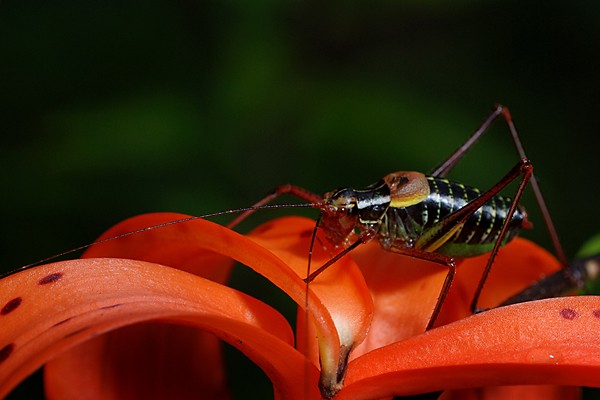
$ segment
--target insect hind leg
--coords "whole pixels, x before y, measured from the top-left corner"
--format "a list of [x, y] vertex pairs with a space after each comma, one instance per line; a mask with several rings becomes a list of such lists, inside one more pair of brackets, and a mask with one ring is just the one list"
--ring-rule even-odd
[[523, 175], [514, 197], [507, 213], [507, 216], [503, 223], [497, 239], [491, 252], [477, 287], [475, 291], [471, 305], [471, 311], [474, 313], [482, 311], [477, 305], [486, 281], [497, 253], [502, 245], [512, 218], [517, 208], [520, 199], [525, 188], [530, 181], [533, 175], [533, 167], [531, 163], [527, 158], [520, 159], [520, 161], [505, 177], [486, 193], [497, 193], [520, 175]]
[[522, 158], [498, 183], [475, 199], [444, 218], [435, 225], [429, 228], [427, 232], [417, 241], [417, 248], [431, 253], [448, 241], [463, 224], [482, 206], [495, 196], [509, 184], [522, 174], [522, 178], [517, 189], [516, 193], [508, 210], [497, 237], [478, 285], [475, 291], [471, 305], [471, 311], [476, 312], [481, 311], [477, 306], [484, 285], [487, 279], [496, 255], [506, 236], [510, 223], [515, 212], [520, 198], [533, 173], [533, 167], [530, 161], [526, 158]]
[[[496, 104], [491, 112], [480, 126], [471, 135], [467, 140], [444, 161], [432, 171], [431, 175], [438, 177], [445, 177], [454, 167], [466, 153], [478, 140], [483, 134], [487, 132], [496, 119], [500, 117], [506, 122], [515, 148], [520, 158], [524, 159], [528, 158], [526, 154], [510, 112], [508, 108], [500, 104]], [[555, 253], [564, 268], [567, 268], [568, 263], [558, 235], [557, 231], [535, 175], [533, 172], [528, 180], [533, 191], [544, 221], [548, 233], [552, 242]]]

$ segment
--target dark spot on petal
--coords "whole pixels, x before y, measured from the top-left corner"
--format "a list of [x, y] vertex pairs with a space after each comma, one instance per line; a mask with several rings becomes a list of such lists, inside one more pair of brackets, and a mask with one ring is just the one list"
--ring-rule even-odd
[[569, 308], [565, 308], [560, 311], [560, 315], [564, 318], [570, 320], [572, 320], [578, 317], [579, 316], [577, 312], [577, 311], [574, 310]]
[[592, 311], [592, 315], [597, 318], [600, 318], [600, 309], [597, 309]]
[[13, 299], [6, 303], [2, 309], [0, 311], [0, 315], [5, 315], [13, 311], [22, 303], [22, 297], [18, 297]]
[[41, 279], [39, 282], [40, 285], [43, 285], [55, 282], [62, 278], [63, 274], [61, 273], [53, 273]]
[[1, 349], [0, 350], [0, 362], [2, 362], [4, 361], [10, 356], [14, 349], [14, 343], [12, 343], [5, 346]]

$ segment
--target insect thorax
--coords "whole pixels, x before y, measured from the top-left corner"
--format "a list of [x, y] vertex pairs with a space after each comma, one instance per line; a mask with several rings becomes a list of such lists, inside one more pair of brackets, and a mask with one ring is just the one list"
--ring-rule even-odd
[[[384, 247], [393, 245], [397, 247], [402, 246], [410, 247], [428, 229], [455, 211], [462, 208], [482, 194], [478, 189], [444, 179], [427, 176], [430, 192], [423, 201], [406, 207], [390, 207], [387, 211], [379, 230], [380, 240]], [[460, 229], [443, 245], [436, 251], [454, 257], [474, 256], [490, 251], [498, 237], [503, 223], [507, 217], [512, 199], [500, 196], [495, 196], [473, 213]], [[503, 245], [515, 237], [526, 222], [526, 212], [520, 205], [511, 219]]]

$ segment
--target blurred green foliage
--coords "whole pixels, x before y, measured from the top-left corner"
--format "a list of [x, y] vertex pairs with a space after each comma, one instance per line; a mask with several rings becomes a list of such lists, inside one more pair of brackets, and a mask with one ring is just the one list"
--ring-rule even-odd
[[591, 257], [600, 254], [600, 234], [596, 234], [596, 235], [587, 240], [582, 246], [577, 253], [577, 257], [582, 258]]
[[[24, 2], [11, 0], [0, 3], [0, 155], [3, 219], [0, 241], [0, 268], [7, 270], [94, 240], [105, 228], [126, 217], [150, 211], [174, 211], [197, 214], [250, 205], [278, 184], [291, 182], [321, 193], [339, 186], [364, 186], [394, 170], [430, 170], [460, 144], [474, 130], [497, 101], [509, 106], [540, 181], [568, 254], [573, 254], [582, 242], [598, 230], [597, 198], [600, 179], [597, 131], [599, 106], [600, 5], [588, 1], [574, 2], [464, 1], [347, 2], [332, 4], [314, 1], [182, 1]], [[451, 176], [456, 180], [486, 188], [494, 184], [517, 160], [504, 124], [499, 122]], [[545, 245], [549, 243], [531, 196], [523, 200], [537, 226], [525, 235]], [[275, 215], [264, 211], [262, 219]]]

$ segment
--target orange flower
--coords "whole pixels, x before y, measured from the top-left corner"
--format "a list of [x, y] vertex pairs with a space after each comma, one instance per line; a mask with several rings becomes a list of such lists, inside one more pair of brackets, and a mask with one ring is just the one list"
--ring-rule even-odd
[[[600, 340], [596, 333], [600, 324], [600, 299], [593, 297], [573, 297], [540, 301], [495, 309], [468, 318], [468, 303], [486, 258], [466, 259], [458, 268], [457, 277], [437, 322], [438, 327], [423, 334], [446, 272], [436, 265], [386, 252], [373, 243], [361, 247], [329, 268], [305, 289], [306, 257], [314, 221], [289, 217], [267, 223], [246, 237], [206, 220], [194, 220], [91, 246], [84, 259], [38, 266], [0, 280], [2, 330], [0, 334], [0, 398], [6, 395], [26, 376], [45, 363], [45, 389], [49, 398], [155, 398], [223, 398], [228, 394], [217, 337], [231, 344], [260, 366], [273, 383], [276, 399], [317, 399], [323, 395], [340, 399], [374, 399], [451, 389], [520, 384], [547, 384], [600, 386]], [[558, 268], [557, 262], [542, 249], [518, 239], [500, 253], [484, 293], [482, 306], [493, 306], [542, 275]], [[247, 265], [279, 287], [300, 306], [296, 340], [291, 327], [281, 314], [258, 300], [224, 285], [232, 259]], [[103, 235], [107, 237], [184, 217], [176, 214], [148, 214], [125, 221]], [[316, 245], [313, 266], [319, 266], [331, 257], [328, 252]]]

